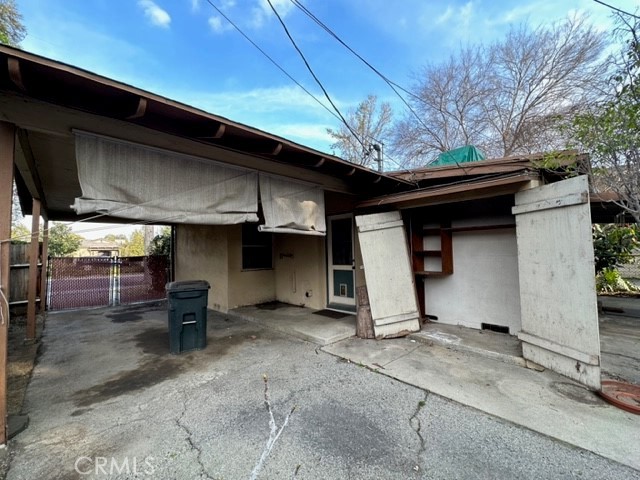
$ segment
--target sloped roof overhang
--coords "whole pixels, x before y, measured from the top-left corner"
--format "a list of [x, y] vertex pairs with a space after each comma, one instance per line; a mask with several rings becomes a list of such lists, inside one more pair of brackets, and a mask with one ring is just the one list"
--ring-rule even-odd
[[348, 193], [363, 197], [411, 189], [410, 181], [380, 173], [260, 130], [66, 64], [6, 46], [0, 46], [0, 110], [4, 121], [15, 124], [17, 128], [16, 157], [18, 184], [25, 213], [30, 213], [29, 196], [40, 199], [51, 220], [79, 219], [69, 207], [80, 193], [74, 157], [72, 130], [78, 128], [158, 147], [299, 179], [316, 179], [326, 190]]
[[357, 205], [357, 209], [386, 209], [390, 208], [403, 209], [414, 208], [486, 198], [490, 198], [515, 193], [525, 188], [532, 186], [531, 182], [541, 179], [539, 173], [532, 171], [521, 171], [516, 173], [479, 179], [471, 179], [461, 182], [456, 182], [402, 193], [387, 195], [363, 201]]

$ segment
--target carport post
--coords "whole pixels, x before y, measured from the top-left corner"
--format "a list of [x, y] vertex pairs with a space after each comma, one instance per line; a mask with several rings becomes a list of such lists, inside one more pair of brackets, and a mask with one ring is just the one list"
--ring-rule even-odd
[[39, 237], [39, 227], [41, 204], [40, 200], [33, 198], [32, 203], [32, 223], [29, 262], [28, 296], [27, 311], [27, 319], [26, 340], [31, 341], [35, 340], [36, 334], [36, 298], [38, 283]]
[[[43, 226], [43, 241], [41, 267], [41, 277], [40, 300], [40, 313], [44, 314], [46, 309], [47, 291], [47, 283], [48, 261], [48, 220], [45, 219]], [[46, 218], [46, 211], [45, 216]]]
[[13, 187], [14, 163], [15, 125], [0, 121], [0, 288], [1, 292], [0, 299], [0, 445], [5, 445], [7, 438], [7, 353], [8, 338], [9, 305], [10, 251], [11, 219]]

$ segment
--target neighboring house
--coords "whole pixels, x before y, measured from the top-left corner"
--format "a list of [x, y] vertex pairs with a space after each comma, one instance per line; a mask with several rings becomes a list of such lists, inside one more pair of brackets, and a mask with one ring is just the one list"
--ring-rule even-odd
[[103, 257], [114, 257], [119, 256], [121, 247], [122, 246], [116, 243], [98, 239], [99, 240], [84, 240], [79, 249], [74, 255], [77, 257], [98, 256]]
[[367, 285], [375, 332], [379, 338], [399, 336], [418, 329], [424, 315], [436, 316], [439, 322], [504, 330], [523, 339], [524, 356], [598, 389], [599, 385], [599, 347], [587, 178], [567, 179], [538, 169], [534, 157], [482, 161], [392, 174], [380, 173], [235, 122], [46, 58], [2, 46], [0, 57], [0, 111], [4, 112], [0, 133], [15, 139], [17, 187], [27, 214], [31, 197], [40, 200], [49, 220], [76, 220], [102, 214], [110, 221], [146, 221], [174, 225], [175, 280], [202, 279], [211, 282], [210, 307], [223, 312], [239, 306], [278, 301], [317, 309], [356, 310], [356, 287]]

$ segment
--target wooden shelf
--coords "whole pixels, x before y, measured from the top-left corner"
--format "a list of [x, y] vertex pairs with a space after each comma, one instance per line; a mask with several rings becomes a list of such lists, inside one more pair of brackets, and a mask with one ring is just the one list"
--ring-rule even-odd
[[414, 271], [414, 275], [416, 276], [423, 277], [438, 277], [446, 276], [451, 275], [445, 272], [439, 271]]
[[418, 250], [413, 252], [414, 255], [429, 257], [441, 257], [443, 253], [439, 250]]
[[423, 228], [423, 234], [427, 236], [435, 235], [439, 235], [443, 232], [459, 233], [470, 232], [478, 232], [494, 230], [499, 229], [512, 229], [517, 226], [514, 224], [501, 224], [497, 225], [488, 225], [470, 226], [450, 227], [446, 227], [441, 229], [437, 228]]

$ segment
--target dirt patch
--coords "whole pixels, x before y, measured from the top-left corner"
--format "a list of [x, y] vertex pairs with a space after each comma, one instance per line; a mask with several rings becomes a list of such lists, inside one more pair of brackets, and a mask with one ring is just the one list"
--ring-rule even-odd
[[246, 342], [253, 342], [257, 338], [255, 332], [244, 333], [240, 335], [209, 339], [205, 350], [186, 352], [180, 355], [173, 355], [169, 353], [169, 338], [167, 329], [154, 327], [141, 332], [134, 337], [137, 346], [146, 356], [135, 369], [119, 372], [101, 383], [74, 393], [72, 397], [75, 406], [80, 408], [73, 413], [79, 416], [87, 412], [83, 408], [143, 389], [151, 387], [190, 371], [210, 367], [214, 358], [219, 358], [227, 354], [229, 350]]
[[154, 358], [139, 364], [138, 368], [121, 372], [111, 377], [104, 382], [84, 390], [77, 391], [73, 396], [74, 402], [77, 407], [87, 407], [102, 402], [158, 384], [170, 378], [174, 378], [184, 371], [184, 363], [172, 358], [162, 359]]
[[118, 307], [103, 315], [109, 318], [114, 323], [122, 323], [139, 321], [143, 318], [143, 314], [153, 310], [158, 310], [165, 305], [165, 302], [158, 302], [154, 303], [148, 303], [137, 305]]
[[593, 392], [586, 388], [572, 383], [564, 382], [554, 382], [550, 385], [555, 391], [566, 398], [588, 405], [601, 406], [606, 406], [605, 402]]
[[[33, 369], [38, 355], [42, 353], [40, 341], [33, 343], [25, 343], [26, 331], [26, 320], [12, 317], [8, 334], [8, 353], [7, 376], [7, 407], [9, 415], [21, 414], [27, 386], [30, 380]], [[43, 324], [43, 319], [38, 315], [37, 322], [37, 333], [36, 338], [39, 340], [41, 336]]]
[[134, 338], [136, 345], [143, 353], [159, 356], [168, 354], [169, 350], [169, 334], [167, 328], [150, 328], [134, 336]]
[[114, 323], [118, 323], [133, 322], [139, 320], [143, 318], [141, 314], [134, 312], [123, 312], [107, 315], [106, 316]]

